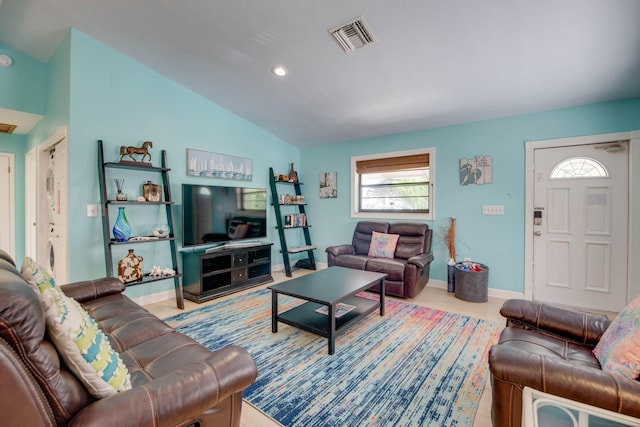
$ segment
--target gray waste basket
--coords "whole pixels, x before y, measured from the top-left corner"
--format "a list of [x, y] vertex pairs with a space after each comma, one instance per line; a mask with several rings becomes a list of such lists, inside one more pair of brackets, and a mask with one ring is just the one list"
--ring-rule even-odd
[[[460, 262], [455, 265], [455, 294], [456, 298], [469, 302], [488, 302], [488, 281], [489, 267], [483, 264], [475, 262]], [[472, 271], [467, 269], [464, 264], [474, 264], [480, 267], [481, 271]]]

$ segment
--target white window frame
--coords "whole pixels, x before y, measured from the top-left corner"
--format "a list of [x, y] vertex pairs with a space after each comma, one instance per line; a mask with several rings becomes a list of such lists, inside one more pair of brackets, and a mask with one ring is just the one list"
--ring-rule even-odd
[[[409, 220], [435, 220], [435, 193], [434, 188], [436, 172], [435, 170], [436, 158], [436, 151], [434, 147], [428, 148], [375, 154], [351, 157], [351, 218], [376, 219]], [[377, 212], [359, 212], [359, 188], [358, 175], [356, 171], [356, 163], [357, 161], [414, 155], [429, 154], [429, 213], [409, 213], [403, 212], [399, 213]]]

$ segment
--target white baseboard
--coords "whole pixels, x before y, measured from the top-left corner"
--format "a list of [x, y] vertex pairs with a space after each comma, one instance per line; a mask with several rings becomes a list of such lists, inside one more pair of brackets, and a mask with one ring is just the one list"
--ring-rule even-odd
[[[497, 289], [489, 287], [488, 290], [488, 296], [497, 298], [506, 299], [524, 299], [524, 293], [520, 292]], [[448, 287], [447, 282], [442, 280], [430, 279], [426, 286], [439, 289], [447, 289]]]
[[133, 298], [131, 299], [139, 305], [143, 306], [154, 303], [171, 299], [175, 299], [176, 295], [175, 290], [168, 290], [166, 291], [160, 292], [152, 294], [145, 295]]
[[[142, 306], [170, 299], [175, 299], [175, 290], [168, 290], [161, 292], [132, 298], [134, 302]], [[489, 288], [488, 291], [488, 296], [503, 299], [525, 299], [523, 292], [510, 291], [501, 289]], [[447, 282], [442, 280], [430, 279], [427, 285], [429, 287], [440, 289], [447, 289]], [[280, 263], [272, 266], [272, 272], [279, 272], [284, 273], [284, 264]], [[318, 270], [323, 269], [328, 267], [326, 263], [315, 263]]]
[[[272, 265], [272, 273], [277, 272], [284, 273], [284, 263], [278, 263], [280, 264], [276, 264]], [[316, 269], [319, 270], [323, 269], [328, 268], [328, 267], [327, 263], [320, 263], [316, 261]], [[292, 269], [294, 264], [295, 266], [295, 260], [292, 264]]]

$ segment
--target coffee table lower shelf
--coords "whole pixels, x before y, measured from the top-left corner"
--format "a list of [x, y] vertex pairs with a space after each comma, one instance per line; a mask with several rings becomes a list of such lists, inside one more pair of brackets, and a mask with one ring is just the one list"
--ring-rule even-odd
[[349, 328], [366, 316], [380, 308], [380, 302], [376, 300], [371, 300], [358, 297], [349, 297], [340, 302], [346, 304], [355, 306], [355, 308], [341, 316], [335, 318], [335, 331], [332, 335], [331, 327], [328, 315], [320, 314], [315, 310], [326, 306], [325, 305], [313, 302], [307, 302], [281, 313], [277, 314], [276, 321], [325, 337], [329, 339], [330, 354], [333, 354], [335, 338], [343, 333]]

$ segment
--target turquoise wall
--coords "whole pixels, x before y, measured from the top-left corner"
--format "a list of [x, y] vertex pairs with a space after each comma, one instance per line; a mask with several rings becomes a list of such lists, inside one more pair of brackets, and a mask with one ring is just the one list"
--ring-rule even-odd
[[[435, 220], [426, 222], [434, 229], [433, 251], [435, 258], [431, 271], [431, 278], [446, 281], [446, 260], [448, 255], [443, 240], [449, 216], [456, 218], [458, 260], [467, 257], [490, 266], [489, 283], [490, 288], [519, 292], [524, 291], [525, 141], [538, 140], [626, 131], [640, 129], [640, 98], [466, 124], [305, 149], [301, 153], [301, 175], [304, 180], [309, 204], [309, 222], [313, 225], [312, 239], [319, 244], [318, 258], [326, 263], [325, 247], [350, 241], [356, 219], [350, 217], [350, 156], [432, 147], [436, 149], [435, 201]], [[477, 155], [493, 156], [493, 184], [459, 186], [458, 170], [459, 158], [471, 158]], [[319, 199], [319, 173], [336, 171], [338, 178], [338, 197], [334, 199]], [[504, 205], [505, 216], [482, 216], [482, 205]]]
[[0, 54], [4, 54], [10, 56], [13, 60], [13, 65], [9, 67], [0, 67], [0, 108], [43, 115], [45, 111], [47, 96], [47, 65], [44, 63], [9, 48], [7, 46], [0, 44]]
[[[640, 99], [632, 99], [355, 141], [300, 150], [172, 81], [76, 30], [72, 30], [46, 65], [10, 51], [24, 75], [0, 74], [0, 89], [34, 80], [36, 90], [24, 92], [21, 100], [0, 100], [0, 108], [13, 108], [46, 116], [28, 136], [0, 135], [0, 151], [16, 153], [16, 238], [18, 259], [24, 251], [24, 183], [20, 178], [24, 172], [24, 153], [67, 126], [70, 147], [69, 168], [70, 280], [77, 280], [104, 275], [104, 258], [100, 217], [86, 217], [86, 204], [99, 204], [96, 139], [105, 140], [107, 160], [117, 160], [120, 145], [137, 145], [146, 140], [154, 141], [152, 153], [156, 165], [162, 148], [168, 153], [177, 224], [181, 213], [180, 199], [182, 182], [267, 187], [267, 171], [270, 166], [283, 173], [294, 161], [305, 185], [312, 239], [320, 246], [317, 255], [320, 262], [326, 262], [324, 250], [327, 246], [349, 242], [356, 219], [350, 218], [350, 156], [429, 147], [436, 148], [435, 199], [435, 220], [428, 222], [435, 231], [432, 279], [445, 280], [446, 249], [442, 241], [448, 217], [457, 217], [458, 257], [468, 257], [491, 266], [490, 287], [522, 293], [524, 269], [524, 141], [597, 134], [640, 129]], [[254, 181], [244, 182], [186, 176], [186, 147], [250, 158], [254, 161]], [[460, 186], [458, 182], [458, 159], [478, 155], [493, 155], [493, 184]], [[143, 255], [148, 269], [153, 265], [169, 266], [168, 247], [136, 245], [136, 251]], [[143, 234], [155, 223], [164, 221], [161, 214], [127, 208], [131, 224]], [[338, 199], [320, 199], [318, 192], [320, 172], [338, 172]], [[125, 190], [132, 196], [140, 194], [142, 182], [156, 177], [121, 174], [126, 179]], [[146, 286], [132, 287], [126, 293], [135, 296], [172, 289], [172, 281]], [[505, 216], [482, 216], [481, 207], [486, 204], [505, 206]], [[276, 231], [270, 228], [268, 240], [275, 243], [273, 253], [275, 263], [281, 262]], [[269, 223], [274, 224], [273, 212], [269, 212]], [[8, 51], [0, 45], [0, 53]]]
[[[119, 146], [139, 145], [148, 139], [153, 142], [152, 156], [154, 165], [159, 165], [160, 151], [166, 149], [171, 170], [171, 190], [175, 202], [176, 224], [180, 224], [181, 183], [240, 185], [256, 187], [268, 187], [268, 167], [284, 170], [289, 162], [299, 162], [299, 149], [289, 144], [157, 73], [76, 30], [72, 30], [70, 62], [69, 185], [70, 203], [69, 207], [70, 277], [73, 281], [104, 275], [103, 241], [100, 217], [86, 217], [86, 204], [99, 204], [99, 196], [96, 139], [104, 140], [106, 161], [119, 161]], [[254, 174], [252, 182], [186, 176], [186, 151], [187, 147], [253, 159]], [[141, 234], [148, 233], [153, 224], [162, 221], [162, 215], [145, 207], [127, 207], [127, 215], [133, 229]], [[153, 265], [170, 266], [169, 245], [154, 245], [140, 244], [134, 246], [136, 253], [144, 257], [145, 269], [150, 269]], [[119, 173], [112, 176], [125, 178], [125, 190], [131, 198], [141, 194], [142, 185], [147, 179], [159, 183], [160, 176]], [[130, 288], [126, 292], [132, 296], [172, 289], [173, 281], [164, 281]], [[273, 251], [274, 261], [279, 262], [279, 247], [276, 243]], [[278, 242], [274, 230], [269, 228], [269, 241]], [[268, 224], [275, 224], [273, 213], [269, 211]], [[109, 179], [111, 190], [115, 194], [115, 187]]]
[[46, 115], [34, 128], [27, 136], [28, 148], [36, 147], [57, 133], [62, 129], [68, 126], [70, 114], [70, 51], [71, 47], [70, 42], [70, 34], [67, 34], [56, 50], [47, 64], [47, 77], [48, 95], [46, 103]]

